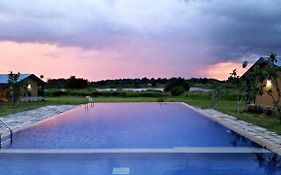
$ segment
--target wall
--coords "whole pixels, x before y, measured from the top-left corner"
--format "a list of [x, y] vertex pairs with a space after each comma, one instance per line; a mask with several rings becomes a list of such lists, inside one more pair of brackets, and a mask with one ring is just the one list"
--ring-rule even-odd
[[[38, 83], [35, 81], [29, 78], [27, 79], [23, 82], [27, 85], [30, 84], [31, 86], [30, 92], [32, 97], [34, 97], [38, 96]], [[23, 96], [23, 94], [25, 91], [25, 90], [23, 87], [21, 90], [22, 94]]]
[[[258, 95], [256, 97], [256, 103], [254, 104], [268, 106], [273, 106], [272, 97], [270, 96], [266, 93], [265, 92], [262, 96]], [[272, 94], [275, 99], [278, 99], [278, 94], [276, 89], [273, 85], [273, 83], [271, 89], [269, 86], [263, 87], [265, 88], [263, 89], [268, 91], [270, 89], [272, 90]], [[281, 90], [281, 74], [278, 78], [278, 83], [277, 83], [280, 90]], [[266, 84], [266, 80], [264, 83]], [[281, 105], [281, 101], [279, 104]]]
[[8, 87], [7, 87], [4, 85], [0, 85], [0, 101], [8, 101], [9, 97], [9, 94]]

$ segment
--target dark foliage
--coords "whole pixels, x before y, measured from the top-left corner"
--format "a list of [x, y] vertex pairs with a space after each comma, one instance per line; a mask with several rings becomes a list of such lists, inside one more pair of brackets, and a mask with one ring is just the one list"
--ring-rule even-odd
[[47, 83], [47, 88], [58, 88], [75, 89], [79, 89], [88, 87], [88, 80], [86, 79], [81, 78], [77, 78], [74, 76], [69, 77], [71, 78], [65, 79], [61, 79], [63, 78], [57, 79], [49, 79]]
[[82, 78], [75, 78], [75, 76], [70, 77], [69, 79], [67, 79], [65, 88], [74, 89], [79, 89], [86, 88], [88, 85], [88, 80], [86, 80]]
[[155, 87], [158, 85], [165, 85], [168, 80], [169, 79], [163, 78], [154, 79], [154, 78], [149, 79], [145, 77], [146, 78], [138, 79], [124, 79], [108, 80], [104, 80], [90, 83], [90, 86], [96, 88], [135, 88], [146, 87], [150, 86]]
[[165, 86], [164, 91], [166, 92], [170, 92], [175, 88], [181, 87], [185, 90], [183, 91], [189, 91], [190, 87], [189, 81], [182, 78], [173, 78], [169, 79]]
[[222, 83], [225, 81], [216, 80], [218, 79], [206, 78], [192, 78], [190, 79], [189, 80], [190, 84], [193, 84], [191, 85], [196, 84], [211, 84], [218, 83]]
[[46, 96], [52, 97], [65, 96], [84, 96], [103, 97], [157, 97], [155, 98], [165, 97], [169, 96], [169, 94], [160, 92], [152, 91], [135, 92], [131, 91], [113, 91], [101, 92], [94, 90], [89, 89], [79, 90], [68, 90], [62, 91], [58, 89], [54, 89], [56, 90], [49, 90], [45, 92]]
[[173, 87], [170, 91], [172, 96], [178, 96], [184, 93], [185, 92], [185, 88], [184, 90], [183, 86], [175, 86], [177, 87]]

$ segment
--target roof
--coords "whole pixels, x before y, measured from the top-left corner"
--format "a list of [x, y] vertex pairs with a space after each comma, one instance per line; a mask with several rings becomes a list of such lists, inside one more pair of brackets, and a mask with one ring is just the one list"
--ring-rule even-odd
[[[19, 79], [18, 77], [18, 82], [25, 80], [25, 79], [30, 77], [37, 80], [41, 83], [45, 83], [45, 82], [33, 74], [20, 74]], [[0, 84], [8, 84], [9, 74], [0, 74]]]
[[[274, 65], [281, 68], [281, 56], [276, 56], [276, 60], [278, 61], [274, 62]], [[269, 63], [268, 61], [270, 57], [268, 56], [261, 56], [259, 60], [258, 61], [268, 62]]]
[[[241, 78], [245, 77], [247, 74], [253, 70], [255, 66], [263, 64], [263, 63], [272, 64], [272, 63], [268, 61], [270, 57], [268, 56], [262, 56], [246, 71], [241, 77]], [[276, 56], [276, 60], [277, 60], [274, 64], [273, 62], [274, 66], [281, 68], [281, 56]]]

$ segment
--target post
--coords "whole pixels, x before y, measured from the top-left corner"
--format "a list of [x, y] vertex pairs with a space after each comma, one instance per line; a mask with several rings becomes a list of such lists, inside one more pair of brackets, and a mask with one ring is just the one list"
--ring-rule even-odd
[[0, 132], [0, 150], [2, 147], [2, 136]]
[[11, 145], [13, 141], [13, 133], [11, 129], [10, 131], [10, 141]]

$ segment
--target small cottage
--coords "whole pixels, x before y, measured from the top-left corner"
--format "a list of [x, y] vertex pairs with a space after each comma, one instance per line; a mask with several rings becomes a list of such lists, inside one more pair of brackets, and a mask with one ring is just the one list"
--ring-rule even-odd
[[[19, 101], [35, 101], [42, 100], [44, 96], [44, 88], [46, 83], [34, 74], [20, 74], [20, 75], [17, 82], [18, 82], [18, 86], [17, 99]], [[12, 99], [12, 96], [10, 88], [8, 81], [9, 81], [9, 74], [0, 74], [0, 101], [8, 101]]]
[[[272, 66], [275, 66], [276, 68], [280, 68], [280, 71], [281, 69], [281, 57], [277, 57], [277, 62], [273, 63], [273, 65], [272, 64], [272, 63], [268, 61], [269, 57], [267, 56], [262, 56], [249, 68], [247, 72], [245, 72], [243, 76], [240, 78], [246, 78], [244, 77], [250, 76], [250, 72], [253, 71], [256, 66], [259, 66], [260, 69], [263, 69], [270, 64]], [[267, 107], [273, 106], [273, 102], [272, 97], [267, 94], [268, 93], [264, 93], [261, 95], [257, 94], [255, 100], [255, 104], [261, 106], [269, 106]], [[264, 85], [264, 90], [270, 90], [272, 91], [272, 95], [274, 98], [278, 98], [278, 95], [276, 87], [275, 88], [271, 80], [269, 79], [270, 80], [265, 80]], [[277, 86], [281, 89], [281, 70], [279, 73], [278, 71], [278, 75], [279, 75], [277, 79]]]

